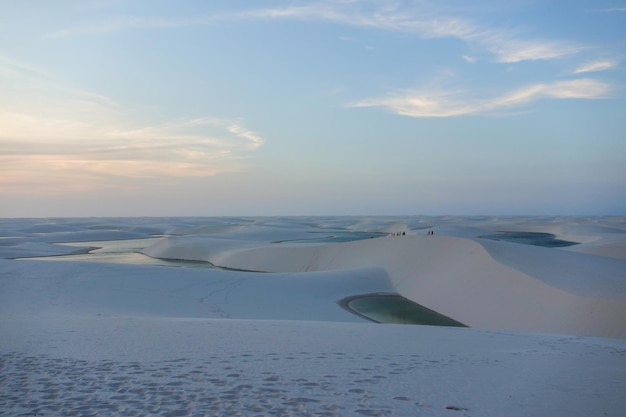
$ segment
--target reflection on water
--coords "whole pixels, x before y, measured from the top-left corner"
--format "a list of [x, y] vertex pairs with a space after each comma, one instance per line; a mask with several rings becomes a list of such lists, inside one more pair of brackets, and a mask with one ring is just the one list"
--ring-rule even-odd
[[495, 234], [480, 236], [478, 237], [481, 238], [496, 240], [501, 240], [510, 242], [546, 247], [565, 247], [578, 244], [579, 243], [557, 239], [554, 234], [535, 232], [525, 232], [503, 231]]
[[459, 322], [420, 305], [397, 294], [367, 294], [342, 300], [341, 304], [346, 308], [356, 314], [373, 321], [381, 323], [413, 324], [443, 326], [468, 327]]
[[30, 260], [65, 261], [98, 262], [163, 266], [178, 267], [201, 268], [217, 268], [208, 262], [179, 260], [169, 260], [150, 257], [138, 252], [163, 238], [147, 238], [140, 239], [81, 242], [63, 243], [64, 246], [70, 246], [80, 248], [91, 248], [88, 253], [55, 256], [22, 258]]

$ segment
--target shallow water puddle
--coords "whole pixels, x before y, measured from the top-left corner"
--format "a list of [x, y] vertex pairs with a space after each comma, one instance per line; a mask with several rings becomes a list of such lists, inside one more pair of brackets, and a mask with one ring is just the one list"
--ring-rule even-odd
[[155, 238], [99, 241], [62, 243], [62, 245], [81, 248], [85, 248], [85, 251], [77, 254], [22, 258], [17, 259], [24, 260], [67, 261], [86, 262], [96, 262], [162, 266], [196, 268], [207, 268], [212, 269], [217, 268], [209, 262], [180, 260], [173, 260], [154, 258], [140, 253], [141, 250], [162, 239], [160, 236]]
[[534, 232], [525, 232], [503, 231], [494, 234], [479, 236], [478, 237], [492, 240], [509, 242], [545, 247], [565, 247], [575, 245], [579, 243], [558, 239], [557, 239], [555, 235], [550, 233]]
[[348, 298], [341, 301], [342, 306], [352, 312], [367, 319], [380, 323], [410, 324], [462, 327], [468, 327], [457, 321], [425, 307], [397, 294], [368, 294]]

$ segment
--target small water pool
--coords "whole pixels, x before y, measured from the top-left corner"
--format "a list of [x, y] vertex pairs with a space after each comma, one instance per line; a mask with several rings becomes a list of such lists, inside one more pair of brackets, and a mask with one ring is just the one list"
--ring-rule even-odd
[[510, 242], [545, 247], [565, 247], [575, 245], [579, 243], [558, 239], [557, 239], [555, 235], [550, 233], [532, 232], [504, 231], [493, 234], [478, 237], [481, 238], [506, 241]]
[[342, 306], [355, 314], [375, 322], [382, 323], [411, 324], [441, 326], [466, 327], [466, 325], [423, 306], [397, 294], [367, 294], [347, 298], [339, 302]]
[[293, 239], [274, 241], [275, 244], [290, 243], [316, 244], [319, 243], [333, 243], [348, 242], [360, 240], [370, 239], [378, 237], [386, 236], [386, 233], [370, 232], [333, 232], [332, 234], [324, 232], [309, 232], [312, 237], [310, 238]]
[[208, 268], [212, 269], [217, 268], [209, 262], [181, 260], [171, 260], [151, 257], [139, 252], [143, 249], [161, 239], [162, 238], [147, 238], [141, 239], [116, 240], [62, 243], [62, 245], [83, 248], [87, 248], [83, 252], [76, 254], [47, 256], [41, 257], [18, 258], [22, 260], [70, 261], [83, 262], [96, 262], [162, 266], [196, 268]]

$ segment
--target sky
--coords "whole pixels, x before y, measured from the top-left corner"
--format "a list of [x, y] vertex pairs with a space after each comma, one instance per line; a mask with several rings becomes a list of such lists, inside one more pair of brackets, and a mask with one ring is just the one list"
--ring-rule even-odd
[[0, 1], [0, 217], [306, 215], [626, 215], [626, 2], [617, 0], [579, 1], [516, 1], [274, 0], [74, 0]]

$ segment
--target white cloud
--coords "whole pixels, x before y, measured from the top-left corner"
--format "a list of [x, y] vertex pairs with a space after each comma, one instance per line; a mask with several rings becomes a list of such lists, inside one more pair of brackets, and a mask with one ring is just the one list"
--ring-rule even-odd
[[208, 18], [187, 18], [179, 19], [159, 17], [139, 17], [123, 16], [95, 24], [72, 27], [48, 33], [45, 37], [49, 39], [56, 39], [80, 35], [117, 32], [125, 30], [138, 29], [162, 29], [182, 27], [199, 25], [209, 23]]
[[547, 60], [560, 58], [578, 53], [584, 48], [579, 45], [567, 42], [555, 41], [520, 40], [503, 37], [499, 39], [490, 39], [483, 42], [491, 52], [497, 54], [499, 62], [506, 63], [513, 63], [531, 60]]
[[196, 119], [182, 119], [164, 123], [145, 123], [142, 127], [130, 122], [128, 109], [123, 110], [109, 98], [56, 83], [24, 65], [7, 64], [8, 59], [0, 60], [0, 87], [8, 93], [0, 97], [0, 178], [0, 188], [8, 187], [10, 183], [46, 183], [54, 190], [64, 183], [72, 190], [78, 185], [66, 183], [70, 178], [86, 187], [101, 187], [111, 183], [110, 178], [127, 179], [172, 179], [186, 177], [200, 177], [244, 170], [243, 159], [264, 143], [264, 138], [247, 128], [238, 120], [208, 118]]
[[469, 97], [464, 92], [454, 91], [418, 92], [412, 91], [389, 97], [362, 100], [352, 104], [351, 107], [385, 107], [397, 114], [417, 118], [440, 117], [447, 117], [484, 114], [525, 104], [543, 98], [566, 99], [566, 98], [593, 99], [606, 97], [609, 92], [609, 85], [592, 79], [579, 79], [575, 80], [532, 85], [492, 98], [483, 98]]
[[45, 35], [52, 39], [79, 35], [114, 32], [132, 29], [159, 29], [206, 25], [219, 21], [257, 19], [275, 20], [284, 19], [319, 20], [333, 22], [338, 24], [415, 34], [425, 39], [444, 38], [455, 38], [483, 49], [495, 55], [498, 62], [511, 63], [527, 60], [549, 60], [577, 53], [583, 48], [579, 45], [563, 41], [522, 38], [519, 32], [510, 29], [484, 27], [467, 18], [443, 12], [435, 5], [423, 3], [418, 7], [401, 7], [397, 2], [370, 0], [368, 1], [320, 1], [303, 5], [247, 10], [227, 13], [179, 18], [159, 17], [120, 17], [99, 23], [63, 29]]
[[465, 61], [469, 63], [473, 63], [477, 61], [477, 59], [475, 57], [467, 55], [463, 55], [462, 57]]
[[241, 138], [247, 139], [250, 142], [249, 145], [250, 148], [255, 149], [263, 145], [265, 140], [255, 133], [236, 123], [232, 123], [228, 128], [228, 132], [232, 133]]
[[[375, 2], [319, 2], [304, 6], [291, 6], [283, 8], [268, 9], [251, 12], [250, 16], [275, 19], [282, 18], [293, 18], [313, 20], [325, 20], [347, 25], [367, 27], [383, 30], [413, 33], [426, 39], [441, 38], [455, 38], [484, 49], [495, 55], [498, 62], [511, 63], [529, 60], [545, 60], [554, 59], [577, 53], [582, 50], [582, 46], [569, 42], [553, 40], [523, 39], [518, 32], [506, 29], [484, 27], [468, 19], [439, 12], [436, 7], [427, 7], [424, 3], [419, 10], [402, 8], [394, 4]], [[360, 8], [361, 3], [370, 6]]]
[[599, 10], [601, 12], [626, 12], [626, 7], [615, 7], [611, 8], [607, 8]]
[[616, 67], [616, 62], [611, 60], [602, 60], [600, 61], [596, 61], [588, 62], [580, 66], [574, 70], [574, 73], [577, 74], [591, 72], [602, 71], [610, 69]]

